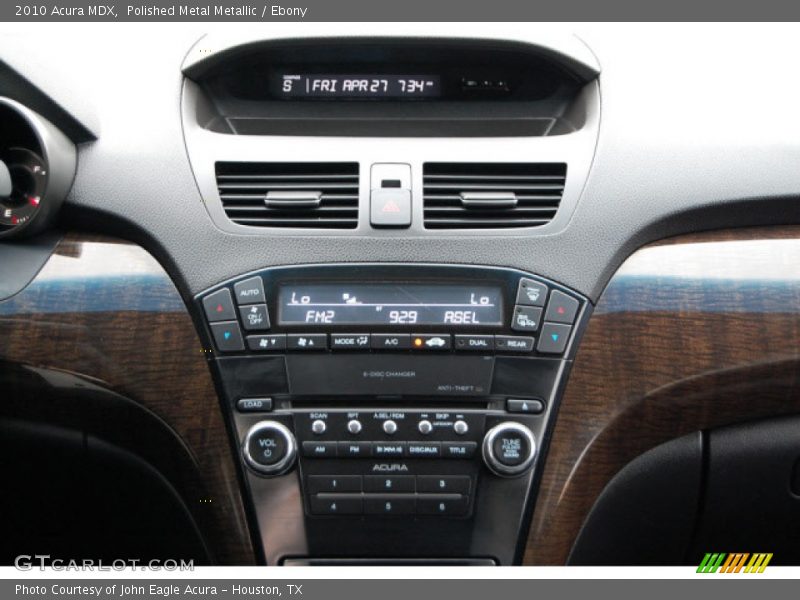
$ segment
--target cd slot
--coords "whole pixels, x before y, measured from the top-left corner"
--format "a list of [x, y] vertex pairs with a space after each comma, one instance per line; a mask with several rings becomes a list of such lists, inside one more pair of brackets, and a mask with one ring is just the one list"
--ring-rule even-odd
[[490, 392], [495, 359], [491, 356], [424, 355], [387, 355], [371, 354], [359, 355], [357, 360], [347, 355], [309, 355], [291, 354], [286, 357], [287, 376], [289, 391], [293, 396], [329, 395], [363, 395], [376, 396], [387, 395], [404, 396], [408, 395], [469, 396], [485, 397]]

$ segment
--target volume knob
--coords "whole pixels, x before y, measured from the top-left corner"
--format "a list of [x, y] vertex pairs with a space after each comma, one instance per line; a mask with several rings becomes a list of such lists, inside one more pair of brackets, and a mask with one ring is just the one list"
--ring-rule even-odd
[[261, 475], [273, 476], [285, 473], [293, 466], [297, 453], [297, 442], [291, 431], [284, 425], [276, 421], [266, 420], [254, 424], [249, 430], [242, 444], [242, 454], [248, 466]]
[[533, 433], [525, 426], [516, 422], [506, 422], [498, 425], [489, 430], [484, 437], [482, 451], [484, 461], [488, 468], [496, 474], [505, 477], [512, 477], [521, 475], [530, 469], [536, 454], [536, 442]]

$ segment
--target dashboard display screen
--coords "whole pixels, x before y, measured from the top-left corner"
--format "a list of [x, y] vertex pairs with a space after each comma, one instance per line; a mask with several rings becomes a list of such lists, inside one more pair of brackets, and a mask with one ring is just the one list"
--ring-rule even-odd
[[278, 295], [279, 309], [278, 320], [280, 325], [426, 325], [459, 326], [500, 326], [502, 322], [502, 294], [500, 288], [486, 285], [413, 284], [380, 283], [372, 284], [302, 284], [281, 286]]
[[373, 74], [296, 74], [284, 73], [278, 75], [274, 87], [278, 96], [289, 98], [402, 98], [429, 97], [441, 97], [441, 80], [439, 76], [423, 75]]

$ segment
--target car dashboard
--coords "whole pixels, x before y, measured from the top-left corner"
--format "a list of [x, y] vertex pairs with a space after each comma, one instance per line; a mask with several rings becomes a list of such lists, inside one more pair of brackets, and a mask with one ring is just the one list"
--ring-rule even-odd
[[3, 506], [3, 565], [33, 542], [56, 557], [179, 556], [220, 565], [696, 565], [710, 548], [769, 548], [778, 564], [796, 565], [800, 487], [800, 211], [800, 121], [797, 116], [798, 82], [787, 74], [799, 46], [789, 27], [762, 25], [759, 47], [742, 46], [739, 26], [657, 26], [349, 24], [333, 35], [316, 25], [210, 31], [164, 23], [146, 40], [124, 23], [113, 32], [85, 27], [91, 44], [69, 45], [63, 31], [35, 41], [19, 27], [0, 38], [0, 447], [8, 470]]

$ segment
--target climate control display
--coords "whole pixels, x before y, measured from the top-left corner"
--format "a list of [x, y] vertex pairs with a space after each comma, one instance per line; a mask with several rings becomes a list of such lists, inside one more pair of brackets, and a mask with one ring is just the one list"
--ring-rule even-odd
[[502, 293], [499, 287], [479, 285], [437, 285], [384, 283], [366, 284], [337, 284], [282, 285], [279, 294], [279, 325], [332, 325], [339, 324], [362, 325], [415, 325], [482, 326], [497, 327], [503, 323]]

